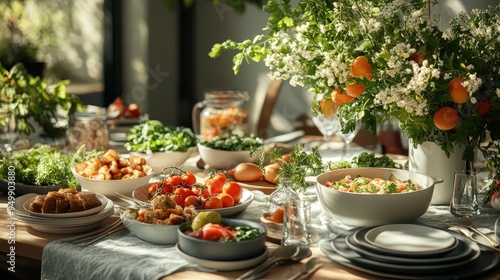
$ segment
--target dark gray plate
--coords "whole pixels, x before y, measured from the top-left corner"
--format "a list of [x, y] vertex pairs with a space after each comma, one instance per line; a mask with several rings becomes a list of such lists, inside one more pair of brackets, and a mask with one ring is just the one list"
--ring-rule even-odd
[[[30, 193], [42, 194], [46, 194], [50, 191], [57, 191], [62, 188], [66, 188], [68, 187], [64, 185], [50, 186], [42, 186], [28, 185], [21, 183], [17, 183], [16, 181], [14, 188], [10, 188], [13, 192], [13, 194], [12, 195], [16, 197], [19, 196]], [[10, 195], [9, 193], [9, 189], [8, 181], [2, 178], [0, 178], [0, 192]], [[78, 185], [77, 190], [79, 191], [82, 189]]]
[[332, 239], [322, 239], [318, 244], [318, 246], [323, 253], [331, 260], [340, 264], [358, 271], [381, 277], [384, 279], [388, 278], [401, 279], [430, 280], [447, 279], [470, 279], [475, 276], [486, 272], [496, 267], [499, 262], [498, 258], [494, 252], [481, 250], [479, 257], [474, 260], [451, 271], [444, 271], [426, 274], [415, 274], [415, 270], [410, 264], [406, 272], [384, 271], [366, 267], [356, 263], [338, 254], [332, 249]]

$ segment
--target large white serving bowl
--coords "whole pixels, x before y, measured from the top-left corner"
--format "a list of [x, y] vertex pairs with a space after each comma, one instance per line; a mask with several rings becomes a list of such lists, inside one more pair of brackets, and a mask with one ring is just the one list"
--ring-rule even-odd
[[160, 174], [162, 170], [166, 167], [173, 166], [173, 165], [180, 166], [196, 151], [196, 147], [194, 146], [190, 148], [185, 152], [173, 151], [158, 152], [150, 153], [137, 152], [133, 151], [130, 152], [131, 155], [135, 155], [143, 157], [147, 162], [147, 164], [153, 168], [156, 174]]
[[[436, 183], [442, 182], [442, 180], [433, 178], [419, 173], [405, 170], [385, 168], [354, 168], [350, 169], [342, 169], [324, 173], [316, 177], [308, 177], [307, 181], [316, 183], [318, 198], [323, 209], [330, 215], [338, 219], [345, 225], [355, 227], [363, 227], [395, 223], [411, 223], [426, 212], [430, 204], [434, 189]], [[345, 192], [333, 189], [325, 186], [325, 182], [333, 182], [345, 178], [348, 174], [352, 177], [361, 176], [371, 178], [380, 178], [388, 180], [391, 174], [400, 179], [410, 179], [415, 183], [419, 185], [422, 189], [414, 192], [391, 194], [372, 194]]]
[[172, 245], [178, 243], [178, 229], [181, 225], [162, 225], [150, 224], [142, 222], [129, 218], [122, 213], [120, 217], [122, 222], [129, 231], [133, 233], [139, 238], [147, 242], [155, 244], [166, 245]]
[[204, 163], [208, 165], [210, 168], [221, 169], [229, 169], [233, 168], [240, 163], [245, 162], [257, 162], [260, 153], [256, 153], [252, 158], [249, 150], [235, 151], [220, 150], [207, 147], [199, 143], [197, 145], [199, 154]]
[[78, 174], [73, 166], [71, 170], [81, 188], [85, 189], [89, 191], [102, 194], [108, 197], [114, 197], [114, 193], [117, 192], [128, 195], [132, 193], [136, 189], [141, 186], [148, 184], [154, 174], [153, 170], [145, 176], [138, 178], [119, 180], [104, 180], [90, 179], [82, 176]]

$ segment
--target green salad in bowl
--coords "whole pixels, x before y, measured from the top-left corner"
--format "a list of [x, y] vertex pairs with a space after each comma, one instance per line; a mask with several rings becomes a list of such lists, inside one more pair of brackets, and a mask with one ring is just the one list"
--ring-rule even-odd
[[195, 151], [198, 140], [193, 132], [190, 128], [183, 127], [167, 126], [163, 125], [160, 121], [154, 120], [148, 120], [130, 128], [130, 132], [127, 136], [127, 142], [124, 147], [133, 155], [138, 155], [145, 158], [148, 164], [154, 169], [155, 173], [160, 173], [166, 167], [183, 164], [191, 155]]

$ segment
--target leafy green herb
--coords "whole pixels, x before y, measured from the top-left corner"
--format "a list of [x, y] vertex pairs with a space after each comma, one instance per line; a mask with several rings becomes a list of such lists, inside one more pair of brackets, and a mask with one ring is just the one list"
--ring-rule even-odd
[[371, 153], [363, 152], [361, 154], [356, 157], [353, 158], [351, 162], [354, 168], [355, 167], [369, 167], [392, 168], [401, 168], [401, 166], [397, 164], [390, 158], [384, 155], [380, 156], [376, 156], [375, 153]]
[[138, 125], [133, 126], [130, 130], [130, 132], [127, 137], [127, 142], [125, 146], [127, 150], [132, 151], [148, 153], [170, 151], [186, 152], [190, 148], [196, 146], [197, 139], [191, 129], [183, 127], [173, 127], [165, 126], [160, 122], [156, 120], [147, 120]]
[[308, 184], [304, 181], [307, 176], [315, 176], [325, 172], [328, 165], [326, 165], [322, 162], [322, 158], [317, 148], [313, 148], [311, 152], [306, 152], [304, 148], [304, 144], [297, 144], [290, 153], [290, 162], [284, 162], [281, 158], [283, 154], [281, 149], [276, 149], [269, 153], [266, 152], [262, 153], [258, 161], [258, 165], [264, 166], [267, 160], [273, 162], [277, 161], [281, 163], [278, 173], [278, 184], [282, 182], [286, 179], [291, 181], [291, 188], [295, 190], [302, 190], [306, 188]]
[[251, 151], [255, 151], [256, 149], [260, 149], [263, 145], [262, 139], [250, 136], [231, 135], [227, 137], [215, 137], [210, 141], [205, 140], [200, 142], [201, 145], [214, 149], [220, 150], [235, 151], [244, 151], [248, 150]]
[[259, 229], [247, 226], [237, 226], [233, 228], [238, 232], [234, 238], [230, 239], [222, 239], [218, 242], [224, 243], [225, 242], [236, 242], [253, 239], [261, 235], [261, 231]]
[[7, 179], [10, 166], [15, 167], [15, 182], [29, 185], [44, 186], [49, 186], [64, 185], [70, 187], [77, 187], [77, 182], [70, 169], [74, 164], [99, 156], [103, 153], [98, 151], [88, 151], [82, 146], [74, 152], [66, 154], [59, 150], [47, 145], [36, 144], [31, 149], [17, 153], [5, 153], [0, 155], [0, 178]]

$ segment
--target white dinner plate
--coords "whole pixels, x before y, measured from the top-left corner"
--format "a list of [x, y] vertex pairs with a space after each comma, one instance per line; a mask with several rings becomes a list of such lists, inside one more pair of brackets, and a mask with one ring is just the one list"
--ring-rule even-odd
[[[72, 218], [88, 216], [96, 214], [102, 211], [108, 203], [108, 199], [103, 195], [96, 193], [96, 195], [101, 202], [101, 205], [87, 210], [77, 212], [65, 213], [41, 213], [28, 210], [30, 205], [36, 197], [31, 198], [25, 201], [23, 205], [24, 208], [30, 215], [39, 217], [55, 219], [54, 218], [60, 219], [58, 218]], [[39, 195], [44, 197], [47, 195]]]
[[[226, 217], [239, 213], [243, 211], [251, 204], [254, 199], [254, 194], [248, 190], [243, 188], [242, 196], [239, 202], [235, 205], [231, 207], [216, 209], [210, 209], [211, 211], [215, 211], [221, 214], [221, 216]], [[148, 202], [148, 191], [150, 184], [141, 187], [133, 191], [132, 196], [137, 199], [141, 201]], [[199, 210], [202, 211], [204, 210]]]
[[100, 221], [87, 225], [82, 226], [60, 227], [56, 227], [37, 224], [30, 224], [30, 228], [31, 227], [35, 230], [46, 233], [57, 234], [69, 234], [80, 233], [92, 230], [98, 227], [102, 221]]
[[231, 271], [245, 269], [253, 267], [263, 262], [268, 256], [268, 251], [267, 246], [264, 253], [259, 256], [249, 259], [245, 260], [231, 261], [216, 261], [197, 258], [189, 255], [181, 250], [178, 242], [176, 246], [177, 251], [181, 257], [182, 257], [187, 261], [192, 263], [197, 264], [203, 267], [213, 269], [220, 271]]
[[413, 224], [391, 224], [389, 225], [366, 228], [356, 231], [353, 237], [357, 244], [369, 250], [383, 254], [408, 257], [409, 256], [427, 256], [427, 257], [445, 254], [451, 250], [456, 240], [451, 234], [443, 230], [431, 227]]
[[418, 262], [419, 258], [415, 258], [417, 262], [412, 264], [400, 263], [389, 263], [367, 258], [350, 249], [346, 241], [347, 236], [343, 235], [333, 238], [331, 246], [334, 252], [351, 261], [357, 264], [370, 269], [375, 269], [381, 271], [400, 273], [410, 273], [418, 275], [436, 273], [455, 270], [459, 267], [468, 264], [480, 256], [480, 249], [478, 245], [468, 241], [464, 238], [458, 237], [463, 242], [472, 249], [472, 252], [465, 258], [451, 262], [441, 263], [422, 263]]
[[349, 247], [352, 250], [364, 257], [370, 259], [383, 262], [399, 264], [435, 264], [451, 262], [458, 261], [467, 257], [471, 254], [472, 250], [471, 246], [467, 243], [460, 239], [457, 239], [456, 245], [453, 245], [453, 249], [445, 254], [436, 256], [426, 257], [417, 257], [419, 258], [388, 255], [377, 253], [375, 253], [365, 249], [357, 244], [354, 240], [354, 233], [348, 235], [346, 239], [346, 243]]
[[394, 279], [434, 280], [447, 279], [470, 279], [477, 275], [484, 273], [496, 267], [499, 262], [495, 252], [491, 251], [480, 251], [479, 257], [469, 263], [450, 271], [444, 271], [427, 274], [415, 274], [411, 269], [411, 265], [408, 266], [408, 273], [400, 273], [393, 271], [379, 271], [381, 270], [367, 268], [356, 263], [336, 253], [331, 247], [332, 239], [323, 239], [318, 242], [318, 246], [323, 253], [330, 259], [335, 262], [345, 266], [367, 274], [377, 276], [383, 279], [389, 278]]
[[389, 225], [380, 226], [370, 229], [365, 235], [365, 240], [373, 245], [383, 249], [405, 253], [421, 253], [436, 252], [449, 249], [457, 240], [450, 233], [443, 230], [431, 227], [414, 224], [391, 224]]
[[114, 214], [114, 205], [113, 201], [108, 199], [107, 203], [104, 209], [93, 215], [73, 218], [59, 219], [46, 218], [29, 215], [23, 206], [26, 201], [27, 200], [36, 196], [38, 194], [31, 193], [16, 198], [16, 205], [14, 209], [14, 213], [9, 213], [16, 216], [16, 218], [20, 221], [29, 225], [35, 229], [43, 232], [67, 234], [72, 233], [81, 232], [92, 229], [92, 226], [97, 226], [105, 219]]

